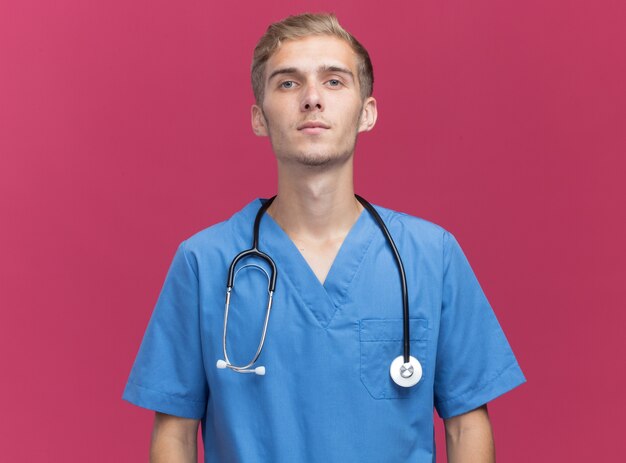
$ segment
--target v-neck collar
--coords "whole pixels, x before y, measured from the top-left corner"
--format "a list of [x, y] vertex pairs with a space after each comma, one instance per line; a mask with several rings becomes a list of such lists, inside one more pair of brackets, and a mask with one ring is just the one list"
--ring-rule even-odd
[[[259, 248], [275, 260], [278, 272], [275, 298], [279, 296], [279, 291], [294, 291], [309, 309], [322, 327], [326, 328], [333, 318], [337, 310], [348, 301], [350, 294], [350, 286], [364, 259], [375, 233], [376, 225], [368, 212], [363, 210], [349, 231], [340, 247], [323, 284], [319, 280], [292, 240], [269, 214], [264, 214], [259, 230]], [[251, 227], [256, 213], [266, 199], [258, 199], [251, 204], [252, 216], [250, 222]]]

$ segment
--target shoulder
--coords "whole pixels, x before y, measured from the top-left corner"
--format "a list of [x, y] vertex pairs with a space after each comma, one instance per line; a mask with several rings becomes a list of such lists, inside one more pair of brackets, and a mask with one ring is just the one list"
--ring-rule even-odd
[[185, 238], [181, 244], [187, 252], [192, 252], [197, 250], [206, 248], [207, 246], [212, 247], [219, 246], [232, 235], [232, 223], [233, 217], [209, 226]]
[[405, 240], [418, 242], [423, 245], [438, 246], [442, 246], [454, 236], [446, 229], [440, 225], [429, 220], [403, 212], [384, 207], [377, 205], [373, 205], [381, 216], [388, 228], [391, 234], [400, 237]]
[[216, 223], [194, 233], [186, 238], [180, 243], [179, 248], [185, 254], [188, 259], [197, 258], [215, 257], [218, 255], [228, 255], [232, 253], [232, 249], [239, 249], [250, 241], [252, 230], [252, 223], [254, 215], [260, 204], [259, 200], [255, 199], [246, 205], [227, 219]]

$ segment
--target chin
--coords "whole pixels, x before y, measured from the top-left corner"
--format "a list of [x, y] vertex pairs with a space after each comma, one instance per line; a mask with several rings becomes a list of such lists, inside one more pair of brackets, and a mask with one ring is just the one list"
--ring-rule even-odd
[[333, 157], [325, 156], [303, 156], [296, 159], [299, 164], [311, 167], [319, 167], [331, 165], [333, 164], [335, 160]]
[[272, 147], [277, 158], [281, 163], [286, 164], [305, 166], [315, 168], [329, 167], [346, 163], [351, 159], [354, 151], [355, 145], [341, 147], [333, 143], [305, 143], [298, 146], [294, 144], [279, 146], [273, 145]]
[[346, 163], [351, 157], [351, 152], [341, 153], [331, 153], [309, 152], [301, 152], [292, 157], [292, 160], [301, 165], [312, 167], [326, 167]]

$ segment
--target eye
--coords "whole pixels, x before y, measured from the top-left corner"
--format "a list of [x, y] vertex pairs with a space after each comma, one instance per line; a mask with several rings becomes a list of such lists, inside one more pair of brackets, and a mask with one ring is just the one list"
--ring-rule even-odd
[[332, 87], [338, 87], [342, 85], [342, 83], [340, 80], [336, 79], [330, 79], [328, 82], [328, 84]]
[[280, 87], [285, 89], [289, 89], [294, 87], [295, 86], [295, 82], [293, 81], [285, 81], [280, 83]]

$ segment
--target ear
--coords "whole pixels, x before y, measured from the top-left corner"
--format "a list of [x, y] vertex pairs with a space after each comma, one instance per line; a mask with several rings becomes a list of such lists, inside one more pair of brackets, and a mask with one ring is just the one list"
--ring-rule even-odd
[[267, 136], [268, 132], [266, 122], [261, 107], [255, 104], [251, 108], [251, 121], [253, 132], [258, 136]]
[[362, 108], [358, 132], [371, 131], [375, 125], [377, 118], [377, 104], [376, 100], [372, 97], [368, 97], [365, 101]]

